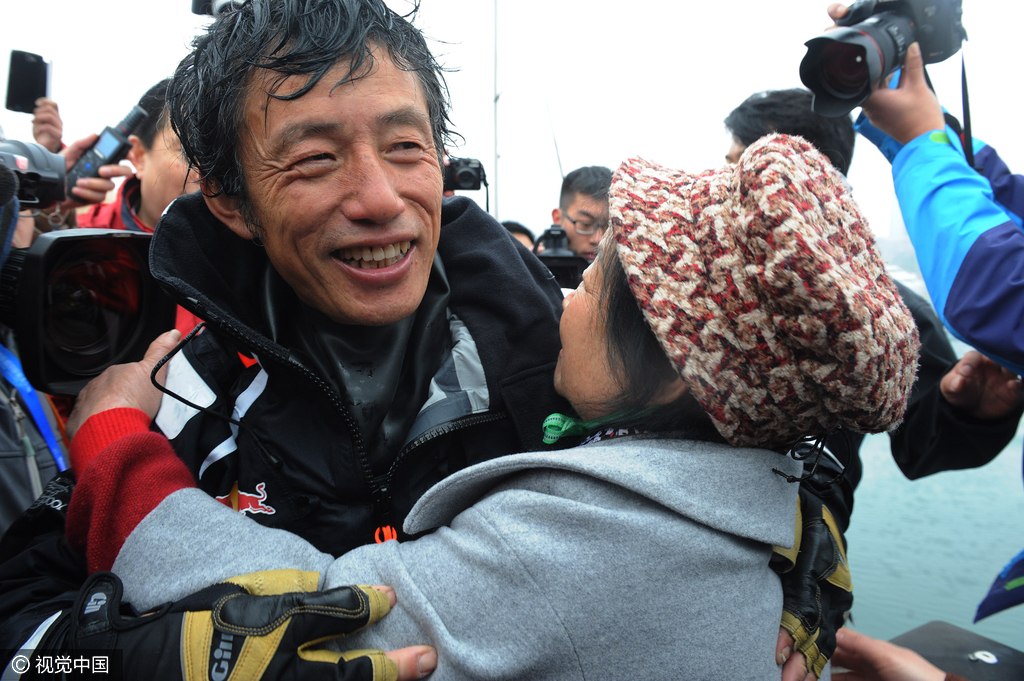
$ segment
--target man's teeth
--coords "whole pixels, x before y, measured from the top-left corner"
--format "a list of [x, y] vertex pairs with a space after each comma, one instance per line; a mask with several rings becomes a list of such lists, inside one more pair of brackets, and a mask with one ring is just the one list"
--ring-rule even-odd
[[410, 241], [403, 241], [381, 247], [360, 247], [341, 249], [342, 259], [355, 266], [365, 269], [373, 269], [390, 266], [401, 260], [410, 247]]

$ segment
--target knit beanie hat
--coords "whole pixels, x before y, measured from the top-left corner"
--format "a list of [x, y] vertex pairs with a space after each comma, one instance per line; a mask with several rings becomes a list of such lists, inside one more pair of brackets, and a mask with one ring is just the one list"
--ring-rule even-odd
[[846, 184], [827, 159], [801, 138], [773, 134], [748, 147], [737, 164], [691, 175], [639, 159], [626, 160], [617, 170], [610, 193], [610, 218], [617, 251], [633, 293], [657, 339], [690, 390], [729, 444], [777, 449], [790, 446], [804, 436], [823, 435], [838, 424], [859, 432], [882, 432], [900, 424], [916, 373], [919, 344], [916, 326], [883, 265], [867, 226]]

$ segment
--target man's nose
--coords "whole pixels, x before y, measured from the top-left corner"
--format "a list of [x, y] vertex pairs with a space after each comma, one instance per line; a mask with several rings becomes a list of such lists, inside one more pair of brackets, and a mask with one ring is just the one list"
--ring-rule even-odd
[[404, 210], [404, 202], [399, 193], [397, 184], [399, 175], [390, 167], [387, 162], [371, 152], [367, 152], [359, 155], [352, 159], [346, 171], [346, 196], [343, 203], [343, 210], [349, 220], [383, 223], [392, 219]]

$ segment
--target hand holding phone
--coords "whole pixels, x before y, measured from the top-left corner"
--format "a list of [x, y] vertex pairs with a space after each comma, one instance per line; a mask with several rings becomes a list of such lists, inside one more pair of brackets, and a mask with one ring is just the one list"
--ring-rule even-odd
[[99, 167], [119, 163], [126, 155], [131, 145], [128, 139], [138, 124], [147, 116], [147, 111], [136, 105], [129, 114], [115, 127], [106, 127], [95, 142], [75, 163], [67, 173], [67, 186], [69, 190], [69, 197], [81, 202], [80, 198], [74, 196], [70, 191], [80, 178], [99, 177]]
[[49, 83], [50, 63], [45, 61], [40, 55], [16, 50], [11, 51], [6, 104], [6, 109], [32, 114], [35, 108], [35, 103], [38, 99], [49, 95]]

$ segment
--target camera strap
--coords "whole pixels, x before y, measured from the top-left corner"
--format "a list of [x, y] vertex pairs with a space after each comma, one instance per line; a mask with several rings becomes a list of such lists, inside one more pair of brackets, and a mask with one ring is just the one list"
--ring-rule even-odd
[[963, 122], [963, 130], [961, 134], [961, 140], [967, 162], [970, 166], [980, 173], [974, 162], [973, 142], [971, 131], [971, 121], [969, 107], [969, 99], [966, 73], [965, 60], [963, 53], [961, 51], [962, 69], [962, 90]]
[[[962, 61], [962, 72], [961, 83], [962, 87], [963, 127], [957, 118], [945, 110], [944, 115], [946, 123], [956, 134], [960, 140], [966, 161], [974, 171], [981, 173], [980, 169], [976, 168], [973, 149], [973, 140], [971, 130], [971, 121], [969, 107], [969, 99], [965, 64], [963, 55], [961, 55]], [[929, 78], [928, 83], [930, 88], [934, 91]]]
[[20, 361], [8, 348], [0, 345], [0, 372], [6, 380], [20, 392], [23, 400], [31, 416], [48, 447], [59, 470], [65, 471], [67, 466], [56, 439], [55, 435], [36, 392], [25, 376]]

